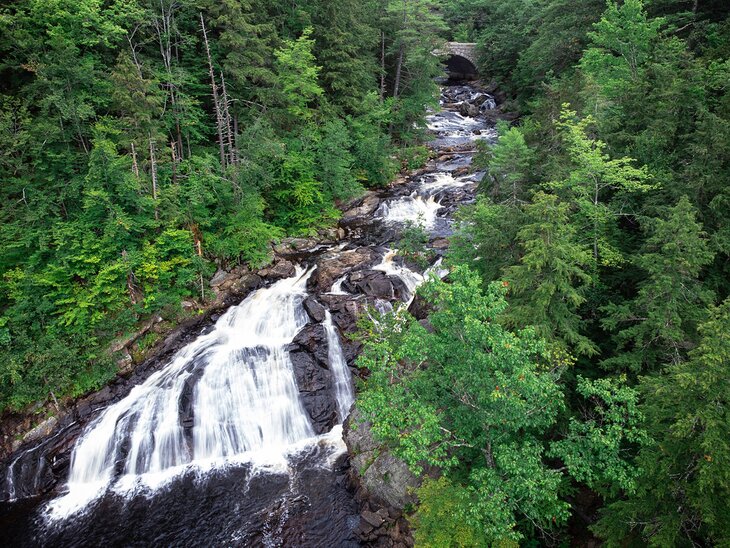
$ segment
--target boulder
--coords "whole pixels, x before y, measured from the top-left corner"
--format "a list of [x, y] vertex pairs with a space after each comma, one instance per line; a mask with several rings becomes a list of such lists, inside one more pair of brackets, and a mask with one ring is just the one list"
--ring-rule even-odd
[[349, 209], [343, 213], [343, 218], [346, 219], [371, 215], [377, 208], [380, 202], [380, 199], [376, 193], [371, 191], [366, 194], [359, 202], [358, 205]]
[[210, 281], [210, 286], [214, 288], [215, 287], [221, 285], [229, 277], [229, 273], [224, 270], [219, 269]]
[[319, 435], [330, 431], [337, 422], [337, 408], [332, 389], [332, 380], [330, 372], [322, 367], [312, 355], [305, 351], [299, 350], [290, 352], [291, 359], [302, 404], [310, 418], [315, 434]]
[[329, 368], [328, 351], [328, 347], [326, 333], [324, 327], [320, 324], [316, 324], [310, 323], [305, 326], [294, 338], [289, 348], [291, 352], [301, 351], [306, 352], [316, 359], [319, 365], [324, 368]]
[[406, 297], [407, 289], [404, 283], [398, 278], [394, 276], [389, 276], [384, 272], [376, 270], [367, 270], [351, 274], [349, 281], [355, 292], [366, 295], [375, 299], [379, 299], [390, 301], [397, 299], [402, 300]]
[[346, 251], [342, 251], [332, 254], [323, 256], [317, 263], [317, 269], [310, 279], [308, 283], [311, 290], [316, 293], [323, 293], [331, 290], [332, 283], [346, 273], [357, 267], [366, 267], [372, 264], [377, 258], [377, 253], [372, 249], [368, 247], [360, 247], [355, 249]]
[[258, 271], [259, 276], [273, 280], [288, 278], [294, 275], [296, 271], [294, 264], [285, 259], [278, 259], [271, 265]]
[[304, 300], [303, 305], [306, 311], [309, 316], [313, 321], [321, 323], [325, 318], [325, 311], [324, 307], [313, 298], [309, 297]]
[[480, 111], [478, 106], [466, 102], [459, 105], [459, 113], [463, 116], [471, 117], [475, 117], [479, 115]]

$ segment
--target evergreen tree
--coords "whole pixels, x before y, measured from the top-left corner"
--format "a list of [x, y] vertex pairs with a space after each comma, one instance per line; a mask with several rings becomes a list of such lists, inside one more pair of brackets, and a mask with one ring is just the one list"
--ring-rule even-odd
[[630, 539], [645, 542], [652, 546], [689, 546], [707, 542], [718, 547], [730, 543], [730, 446], [727, 441], [730, 422], [727, 411], [730, 395], [730, 301], [726, 301], [719, 307], [710, 311], [710, 318], [700, 327], [701, 343], [691, 352], [687, 361], [675, 363], [664, 372], [643, 378], [641, 384], [645, 402], [646, 425], [653, 442], [642, 450], [638, 461], [642, 471], [637, 490], [626, 498], [610, 505], [595, 529], [612, 546], [620, 546]]
[[682, 362], [693, 345], [697, 326], [704, 318], [704, 312], [713, 299], [712, 292], [703, 287], [699, 279], [701, 272], [713, 259], [713, 254], [709, 249], [706, 237], [696, 219], [696, 212], [685, 196], [667, 212], [666, 220], [653, 218], [650, 222], [645, 247], [634, 262], [646, 273], [646, 278], [638, 284], [638, 292], [633, 300], [625, 303], [608, 305], [605, 309], [604, 325], [617, 332], [620, 354], [604, 362], [605, 366], [627, 368], [635, 372], [654, 369], [661, 364]]
[[525, 220], [516, 237], [523, 253], [519, 263], [505, 270], [505, 279], [510, 288], [510, 306], [504, 317], [509, 326], [533, 326], [540, 336], [560, 343], [578, 354], [596, 354], [597, 348], [581, 331], [581, 319], [577, 311], [585, 301], [585, 291], [594, 280], [589, 273], [590, 263], [590, 253], [587, 247], [577, 241], [576, 227], [570, 223], [568, 204], [561, 203], [556, 196], [540, 192], [535, 195], [531, 204], [525, 207]]

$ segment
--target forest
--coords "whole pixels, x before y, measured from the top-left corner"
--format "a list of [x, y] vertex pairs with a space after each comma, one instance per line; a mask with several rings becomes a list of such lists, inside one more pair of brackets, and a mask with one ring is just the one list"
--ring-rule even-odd
[[156, 312], [172, 322], [182, 317], [181, 300], [203, 303], [210, 297], [207, 283], [217, 268], [241, 264], [258, 267], [270, 261], [271, 243], [285, 235], [308, 235], [337, 221], [337, 203], [389, 182], [398, 169], [424, 156], [419, 144], [425, 105], [436, 101], [439, 59], [431, 54], [445, 26], [426, 0], [408, 3], [350, 0], [335, 4], [322, 0], [291, 3], [253, 0], [111, 0], [35, 0], [0, 7], [0, 365], [0, 409], [20, 409], [35, 402], [81, 395], [113, 378], [117, 367], [109, 345]]
[[[448, 283], [434, 280], [421, 293], [432, 307], [427, 328], [401, 310], [386, 322], [362, 325], [365, 351], [359, 363], [373, 372], [361, 388], [358, 405], [373, 422], [374, 430], [425, 480], [418, 492], [420, 504], [413, 519], [417, 546], [475, 546], [560, 545], [585, 526], [608, 546], [723, 546], [730, 543], [730, 185], [730, 7], [725, 1], [641, 0], [572, 2], [567, 0], [458, 0], [445, 3], [443, 13], [454, 39], [479, 43], [481, 75], [492, 80], [507, 94], [507, 107], [522, 114], [516, 124], [499, 124], [500, 139], [494, 147], [482, 146], [476, 161], [485, 172], [477, 202], [459, 211], [460, 225], [450, 244]], [[585, 511], [599, 507], [597, 523]], [[587, 537], [573, 536], [571, 541], [581, 546]]]
[[[402, 308], [377, 321], [363, 320], [358, 337], [364, 344], [357, 406], [372, 423], [374, 434], [423, 479], [412, 521], [417, 546], [553, 546], [595, 537], [609, 546], [721, 546], [730, 544], [730, 6], [721, 0], [305, 0], [298, 2], [243, 0], [29, 0], [0, 8], [0, 411], [15, 411], [88, 393], [105, 385], [118, 371], [110, 345], [156, 313], [173, 322], [184, 319], [183, 300], [201, 305], [212, 296], [208, 282], [217, 269], [242, 264], [257, 268], [271, 260], [271, 243], [291, 235], [310, 235], [337, 222], [340, 205], [425, 161], [425, 108], [438, 106], [439, 45], [445, 40], [478, 43], [480, 76], [504, 94], [502, 109], [520, 113], [515, 123], [500, 122], [498, 144], [480, 146], [474, 165], [485, 172], [476, 202], [461, 209], [445, 263], [451, 272], [444, 281], [433, 279], [418, 291], [429, 307], [428, 329]], [[412, 226], [413, 255], [423, 240]]]

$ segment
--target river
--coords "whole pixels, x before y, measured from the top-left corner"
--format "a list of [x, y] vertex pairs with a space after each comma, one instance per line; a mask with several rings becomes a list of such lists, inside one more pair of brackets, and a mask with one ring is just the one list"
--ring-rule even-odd
[[[344, 235], [336, 245], [318, 246], [301, 255], [292, 274], [251, 293], [120, 400], [97, 411], [72, 440], [67, 479], [47, 490], [40, 479], [48, 463], [42, 443], [12, 456], [6, 466], [0, 510], [0, 527], [5, 546], [123, 546], [135, 545], [360, 546], [356, 531], [360, 513], [347, 481], [348, 463], [341, 425], [354, 399], [352, 346], [346, 336], [352, 323], [344, 319], [347, 311], [367, 303], [384, 312], [397, 300], [410, 302], [425, 273], [407, 267], [394, 249], [405, 221], [419, 222], [428, 232], [436, 254], [442, 253], [456, 207], [473, 199], [480, 174], [467, 173], [476, 139], [495, 139], [495, 130], [480, 116], [462, 116], [466, 104], [472, 114], [495, 108], [492, 98], [474, 87], [444, 86], [441, 101], [443, 109], [427, 117], [435, 157], [424, 170], [366, 200], [362, 215], [346, 215], [341, 224]], [[337, 279], [322, 275], [327, 264]]]

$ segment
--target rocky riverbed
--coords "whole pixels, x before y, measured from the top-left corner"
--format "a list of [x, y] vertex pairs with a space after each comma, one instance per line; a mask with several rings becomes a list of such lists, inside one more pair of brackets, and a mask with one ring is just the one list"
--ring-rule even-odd
[[[230, 272], [219, 271], [210, 283], [218, 298], [201, 313], [169, 331], [154, 317], [141, 333], [121, 344], [120, 350], [131, 349], [142, 334], [156, 331], [163, 338], [137, 366], [129, 351], [121, 364], [121, 375], [105, 389], [75, 402], [20, 437], [30, 425], [27, 417], [10, 417], [2, 424], [4, 475], [0, 490], [0, 526], [14, 545], [81, 545], [150, 543], [177, 544], [251, 544], [273, 546], [409, 545], [411, 539], [403, 512], [406, 504], [414, 502], [407, 490], [415, 481], [403, 464], [380, 448], [354, 414], [344, 428], [347, 451], [342, 443], [341, 383], [336, 362], [343, 359], [354, 378], [359, 345], [349, 338], [361, 313], [370, 309], [386, 311], [397, 301], [411, 302], [424, 273], [410, 269], [394, 250], [405, 221], [421, 222], [430, 235], [429, 246], [436, 258], [444, 254], [456, 207], [473, 199], [480, 176], [468, 168], [476, 140], [496, 138], [493, 120], [501, 115], [491, 95], [475, 86], [445, 86], [442, 97], [442, 110], [429, 116], [429, 127], [434, 134], [431, 159], [426, 167], [379, 192], [370, 192], [348, 206], [338, 226], [314, 238], [289, 239], [276, 246], [273, 264], [256, 272], [240, 266]], [[68, 493], [68, 478], [79, 465], [79, 446], [114, 408], [133, 398], [136, 388], [149, 385], [186, 351], [208, 336], [217, 347], [231, 343], [215, 334], [244, 323], [231, 323], [230, 308], [242, 301], [296, 279], [300, 286], [286, 293], [297, 318], [294, 336], [282, 339], [283, 363], [293, 374], [295, 406], [307, 431], [297, 439], [285, 424], [290, 445], [275, 464], [257, 459], [228, 459], [203, 464], [196, 458], [195, 437], [201, 428], [196, 413], [200, 381], [210, 367], [206, 358], [189, 359], [191, 373], [175, 404], [182, 451], [186, 456], [161, 486], [122, 488], [129, 479], [129, 455], [135, 451], [136, 437], [120, 428], [107, 439], [123, 438], [107, 457], [115, 461], [103, 491], [63, 519], [48, 519], [48, 503]], [[269, 346], [251, 343], [242, 362], [255, 359]], [[163, 432], [157, 429], [150, 439], [159, 440]], [[130, 416], [119, 411], [117, 424]], [[415, 300], [410, 305], [414, 311], [422, 304]], [[277, 306], [273, 299], [259, 306]]]

